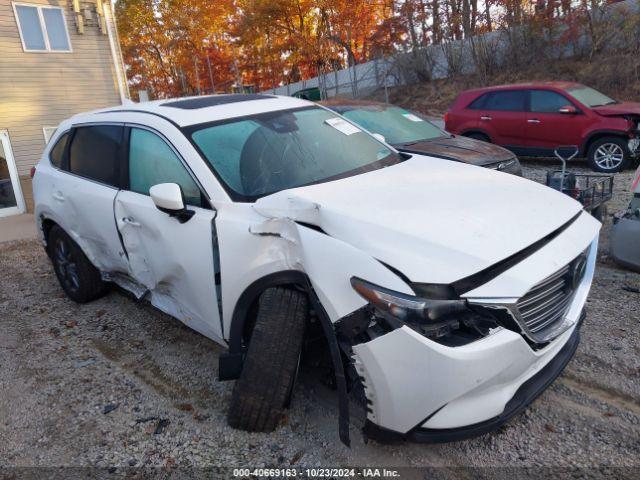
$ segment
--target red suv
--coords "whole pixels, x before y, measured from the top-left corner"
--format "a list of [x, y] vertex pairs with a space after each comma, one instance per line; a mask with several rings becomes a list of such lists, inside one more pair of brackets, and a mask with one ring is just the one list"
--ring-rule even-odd
[[586, 157], [594, 170], [604, 172], [616, 172], [622, 170], [631, 158], [638, 156], [639, 138], [640, 103], [619, 102], [587, 86], [569, 82], [543, 82], [491, 87], [465, 91], [458, 96], [445, 116], [445, 126], [447, 131], [490, 142], [503, 146], [522, 156], [552, 156], [553, 150], [560, 145], [579, 145], [581, 157]]

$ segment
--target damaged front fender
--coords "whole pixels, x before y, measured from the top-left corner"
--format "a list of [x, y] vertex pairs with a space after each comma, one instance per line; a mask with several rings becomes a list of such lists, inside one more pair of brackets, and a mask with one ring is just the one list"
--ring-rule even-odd
[[[303, 273], [309, 280], [330, 320], [334, 322], [360, 308], [366, 303], [352, 288], [350, 280], [354, 275], [402, 293], [413, 294], [411, 288], [399, 277], [377, 260], [354, 246], [325, 234], [320, 229], [305, 225], [295, 217], [299, 215], [309, 221], [312, 215], [294, 209], [290, 211], [282, 209], [280, 218], [266, 218], [248, 204], [230, 204], [219, 209], [216, 221], [220, 244], [223, 306], [233, 306], [233, 311], [242, 307], [243, 293], [253, 284], [263, 278], [282, 272], [295, 271]], [[232, 322], [240, 321], [230, 308], [224, 308], [224, 328], [225, 338], [229, 338]], [[312, 211], [319, 212], [315, 207], [307, 205]]]
[[[350, 281], [353, 276], [370, 279], [402, 293], [413, 294], [411, 288], [380, 262], [353, 246], [331, 237], [312, 225], [317, 225], [319, 210], [316, 204], [292, 202], [290, 209], [285, 207], [265, 209], [258, 207], [252, 209], [247, 205], [234, 204], [220, 210], [216, 221], [220, 234], [223, 305], [234, 305], [233, 314], [225, 307], [224, 329], [229, 339], [230, 355], [221, 360], [221, 374], [224, 366], [230, 379], [240, 373], [242, 365], [242, 338], [250, 307], [264, 290], [277, 285], [294, 284], [305, 289], [318, 316], [328, 343], [334, 368], [339, 397], [339, 428], [341, 440], [349, 446], [349, 421], [346, 377], [333, 323], [367, 304], [352, 288]], [[252, 221], [245, 222], [248, 215]], [[240, 263], [246, 268], [237, 268]]]

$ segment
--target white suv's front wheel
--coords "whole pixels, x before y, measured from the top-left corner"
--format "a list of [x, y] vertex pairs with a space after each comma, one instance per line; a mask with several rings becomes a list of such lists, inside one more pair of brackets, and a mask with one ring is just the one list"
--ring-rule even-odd
[[267, 289], [260, 297], [256, 322], [250, 341], [242, 372], [234, 387], [228, 418], [229, 426], [243, 430], [265, 432], [274, 430], [282, 417], [283, 412], [289, 402], [298, 368], [305, 328], [308, 317], [308, 300], [306, 294], [293, 289], [280, 287]]

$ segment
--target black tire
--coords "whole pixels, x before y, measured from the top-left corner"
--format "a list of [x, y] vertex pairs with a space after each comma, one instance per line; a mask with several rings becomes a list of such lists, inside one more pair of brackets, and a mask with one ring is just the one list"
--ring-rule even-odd
[[467, 134], [464, 134], [464, 136], [477, 140], [482, 141], [489, 143], [491, 143], [491, 139], [486, 135], [482, 133], [478, 132], [471, 132]]
[[[621, 171], [625, 168], [629, 160], [630, 154], [628, 147], [628, 143], [625, 139], [618, 137], [610, 136], [598, 139], [592, 143], [589, 147], [587, 155], [588, 162], [592, 170], [599, 172], [609, 173], [613, 173]], [[612, 151], [612, 156], [610, 160], [606, 160], [606, 154], [603, 158], [604, 151]]]
[[107, 283], [102, 280], [100, 273], [88, 259], [74, 240], [58, 225], [54, 225], [49, 232], [47, 240], [48, 252], [53, 264], [56, 275], [63, 290], [68, 297], [78, 303], [85, 303], [93, 300], [103, 295], [107, 290]]
[[305, 294], [292, 289], [279, 287], [266, 290], [260, 297], [256, 322], [250, 341], [242, 372], [234, 387], [227, 421], [231, 427], [248, 431], [265, 432], [274, 431], [281, 419], [285, 408], [289, 402], [297, 371], [308, 314], [308, 300]]

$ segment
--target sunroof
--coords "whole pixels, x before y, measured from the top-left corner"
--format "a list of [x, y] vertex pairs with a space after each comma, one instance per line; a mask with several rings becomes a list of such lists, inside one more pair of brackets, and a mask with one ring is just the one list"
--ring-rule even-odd
[[227, 95], [214, 95], [188, 99], [171, 101], [162, 104], [162, 106], [184, 109], [197, 109], [226, 104], [255, 100], [275, 98], [275, 96], [259, 94], [229, 94]]

